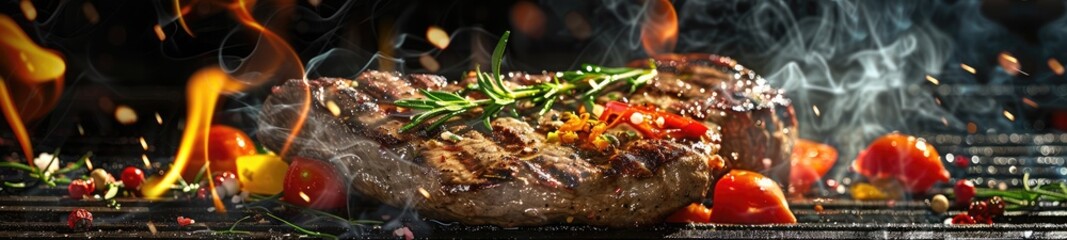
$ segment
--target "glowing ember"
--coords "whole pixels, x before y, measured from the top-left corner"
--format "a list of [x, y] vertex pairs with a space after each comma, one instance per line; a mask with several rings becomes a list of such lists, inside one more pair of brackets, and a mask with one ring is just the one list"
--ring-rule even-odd
[[34, 21], [37, 15], [37, 12], [34, 5], [33, 4], [30, 0], [22, 0], [20, 3], [20, 7], [23, 12], [23, 13], [27, 20]]
[[566, 14], [564, 22], [567, 28], [576, 39], [583, 40], [588, 39], [592, 34], [592, 29], [588, 21], [580, 14], [573, 11]]
[[87, 1], [83, 3], [82, 8], [84, 14], [87, 20], [91, 23], [95, 24], [99, 22], [99, 14], [97, 10], [91, 2]]
[[1016, 120], [1015, 119], [1014, 115], [1010, 112], [1004, 109], [1003, 114], [1008, 120], [1012, 121]]
[[419, 187], [421, 188], [418, 188], [419, 193], [424, 197], [428, 199], [430, 199], [431, 196], [429, 192], [423, 188]]
[[427, 70], [431, 72], [436, 72], [440, 69], [440, 65], [434, 57], [428, 54], [424, 54], [419, 57], [419, 61], [422, 66]]
[[333, 115], [336, 117], [339, 117], [341, 113], [341, 109], [340, 108], [334, 101], [330, 100], [326, 102], [326, 107], [331, 113]]
[[1054, 58], [1050, 58], [1048, 61], [1048, 65], [1051, 70], [1057, 75], [1063, 75], [1065, 71], [1064, 67], [1058, 60]]
[[1037, 108], [1040, 106], [1036, 102], [1028, 98], [1024, 98], [1026, 97], [1022, 98], [1023, 103], [1033, 108]]
[[645, 13], [645, 19], [641, 29], [641, 39], [642, 45], [647, 54], [653, 55], [672, 52], [677, 41], [678, 33], [678, 18], [673, 6], [668, 0], [655, 0], [649, 2], [649, 6]]
[[[22, 121], [38, 119], [48, 113], [58, 101], [63, 88], [63, 78], [66, 68], [64, 60], [56, 53], [35, 44], [18, 26], [13, 19], [6, 15], [0, 14], [0, 37], [0, 55], [0, 104], [6, 119], [21, 147], [27, 162], [32, 162], [32, 150], [29, 136]], [[12, 99], [19, 99], [18, 104]]]
[[509, 15], [512, 25], [518, 31], [534, 38], [540, 38], [544, 32], [546, 17], [544, 13], [538, 5], [528, 1], [520, 1], [513, 6]]
[[306, 202], [310, 203], [311, 201], [310, 197], [305, 193], [302, 191], [300, 191], [299, 194], [300, 198]]
[[821, 116], [821, 112], [819, 108], [818, 109], [817, 105], [813, 105], [812, 107], [813, 111], [816, 116]]
[[427, 29], [426, 36], [429, 42], [435, 46], [440, 49], [445, 49], [450, 43], [450, 36], [443, 30], [439, 27], [435, 26], [432, 26]]
[[119, 105], [121, 106], [116, 107], [114, 114], [115, 119], [122, 124], [127, 125], [135, 124], [138, 120], [137, 114], [135, 110], [128, 106], [124, 105]]
[[143, 164], [144, 164], [146, 169], [152, 169], [151, 162], [147, 156], [146, 154], [142, 154], [142, 158]]
[[926, 80], [930, 82], [935, 85], [939, 85], [940, 83], [940, 81], [932, 76], [928, 75], [926, 76]]
[[153, 28], [154, 31], [160, 41], [164, 41], [166, 38], [167, 37], [162, 28], [159, 24], [155, 24]]
[[976, 74], [976, 69], [966, 64], [961, 63], [960, 66], [962, 69], [970, 73], [971, 74]]
[[1021, 67], [1017, 59], [1008, 52], [1001, 52], [998, 57], [998, 62], [1002, 69], [1010, 75], [1015, 75], [1021, 72]]

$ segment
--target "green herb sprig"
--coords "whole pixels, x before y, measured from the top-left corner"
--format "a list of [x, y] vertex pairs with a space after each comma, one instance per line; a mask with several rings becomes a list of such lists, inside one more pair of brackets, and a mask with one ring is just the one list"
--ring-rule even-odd
[[[0, 162], [0, 168], [8, 168], [24, 172], [34, 181], [46, 184], [50, 187], [54, 187], [58, 184], [69, 184], [71, 179], [63, 175], [78, 169], [83, 168], [88, 160], [92, 156], [92, 152], [88, 152], [81, 156], [78, 161], [70, 165], [52, 172], [46, 171], [52, 164], [59, 161], [59, 149], [56, 149], [48, 163], [44, 169], [17, 162]], [[11, 188], [26, 188], [27, 182], [12, 182], [2, 181], [3, 187]]]
[[1022, 209], [1036, 206], [1041, 201], [1054, 201], [1058, 202], [1067, 201], [1067, 183], [1056, 183], [1037, 186], [1030, 186], [1029, 181], [1029, 173], [1024, 173], [1023, 179], [1023, 189], [1016, 189], [1000, 190], [994, 189], [978, 188], [975, 196], [978, 198], [990, 198], [996, 196], [1000, 197], [1009, 204], [1008, 209]]
[[521, 101], [527, 101], [540, 106], [539, 114], [545, 114], [562, 96], [569, 95], [573, 92], [579, 92], [578, 100], [582, 101], [587, 109], [591, 109], [597, 96], [604, 90], [616, 83], [625, 82], [632, 92], [655, 77], [657, 73], [654, 63], [650, 60], [650, 67], [646, 69], [624, 68], [611, 68], [592, 65], [583, 65], [583, 70], [571, 71], [557, 73], [549, 82], [510, 89], [504, 81], [500, 70], [503, 56], [510, 32], [505, 32], [496, 46], [491, 59], [491, 73], [481, 71], [480, 66], [475, 66], [476, 84], [468, 88], [481, 93], [487, 97], [483, 99], [472, 99], [458, 93], [419, 89], [424, 97], [403, 99], [393, 102], [398, 106], [422, 111], [412, 116], [411, 121], [402, 127], [400, 131], [407, 131], [433, 119], [427, 129], [436, 129], [446, 122], [462, 114], [481, 109], [482, 113], [479, 118], [486, 128], [490, 128], [490, 120], [509, 107], [513, 115], [517, 115], [514, 106]]

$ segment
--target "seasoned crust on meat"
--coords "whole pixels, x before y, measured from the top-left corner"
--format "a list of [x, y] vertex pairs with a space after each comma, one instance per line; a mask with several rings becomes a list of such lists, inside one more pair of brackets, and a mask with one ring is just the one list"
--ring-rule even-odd
[[[432, 75], [407, 75], [369, 70], [353, 80], [328, 78], [305, 81], [293, 80], [275, 88], [265, 104], [258, 137], [269, 148], [280, 149], [299, 114], [295, 106], [301, 104], [305, 88], [310, 88], [313, 107], [289, 154], [321, 159], [337, 165], [344, 175], [350, 178], [353, 190], [393, 206], [410, 206], [431, 218], [456, 221], [468, 224], [490, 224], [504, 226], [530, 226], [569, 221], [602, 226], [637, 226], [657, 223], [675, 210], [705, 198], [716, 174], [727, 171], [716, 162], [724, 161], [715, 153], [730, 140], [711, 142], [625, 138], [605, 151], [592, 151], [572, 145], [546, 142], [545, 133], [551, 129], [549, 121], [539, 116], [493, 118], [490, 130], [460, 119], [445, 124], [445, 130], [399, 132], [411, 113], [392, 105], [393, 100], [419, 96], [417, 88], [460, 90], [463, 84], [451, 84]], [[687, 101], [710, 97], [706, 94], [650, 90], [657, 84], [669, 84], [671, 80], [661, 78], [638, 91], [644, 96], [670, 95], [665, 109], [676, 109]], [[548, 75], [510, 74], [513, 84], [532, 84], [547, 79]], [[574, 106], [560, 104], [554, 111], [575, 111]], [[340, 106], [341, 112], [330, 111], [329, 104]], [[653, 101], [635, 96], [634, 101]]]

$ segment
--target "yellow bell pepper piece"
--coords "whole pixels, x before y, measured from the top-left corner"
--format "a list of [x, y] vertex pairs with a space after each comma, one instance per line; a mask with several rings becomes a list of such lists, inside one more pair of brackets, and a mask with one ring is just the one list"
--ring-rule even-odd
[[237, 175], [243, 189], [251, 193], [260, 194], [271, 195], [279, 193], [283, 191], [283, 187], [284, 179], [289, 167], [279, 156], [273, 155], [260, 154], [256, 155], [247, 155], [236, 158], [237, 171]]
[[871, 184], [865, 183], [857, 183], [851, 187], [851, 194], [853, 199], [858, 200], [885, 200], [890, 198], [889, 195], [884, 192], [880, 189]]

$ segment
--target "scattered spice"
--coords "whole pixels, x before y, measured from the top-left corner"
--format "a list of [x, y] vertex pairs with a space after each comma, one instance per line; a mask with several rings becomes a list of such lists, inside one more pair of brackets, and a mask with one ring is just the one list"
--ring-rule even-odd
[[177, 222], [179, 226], [184, 227], [195, 223], [195, 220], [190, 218], [187, 218], [183, 216], [178, 216], [177, 218]]
[[402, 227], [394, 230], [394, 235], [399, 237], [403, 236], [405, 240], [411, 240], [414, 238], [413, 233], [408, 227]]
[[78, 208], [71, 212], [69, 216], [67, 221], [68, 225], [71, 229], [78, 230], [86, 230], [92, 227], [93, 215], [87, 210], [83, 208]]

